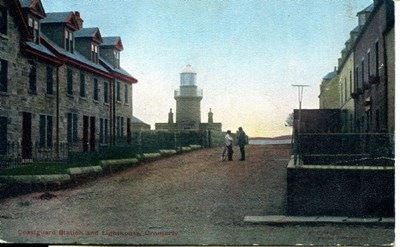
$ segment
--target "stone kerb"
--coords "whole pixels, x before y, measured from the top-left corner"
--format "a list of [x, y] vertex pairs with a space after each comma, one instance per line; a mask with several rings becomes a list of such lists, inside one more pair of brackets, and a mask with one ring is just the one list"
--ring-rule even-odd
[[75, 167], [67, 169], [68, 174], [72, 176], [72, 177], [76, 177], [86, 175], [95, 174], [99, 174], [103, 172], [103, 170], [101, 166], [91, 166], [89, 167]]
[[69, 181], [71, 179], [70, 175], [66, 174], [55, 174], [51, 175], [27, 175], [7, 176], [0, 176], [0, 181], [1, 183], [10, 184], [39, 184], [56, 183], [60, 183]]
[[120, 169], [126, 167], [132, 166], [140, 162], [139, 161], [139, 160], [135, 158], [130, 158], [128, 159], [109, 160], [102, 160], [100, 161], [100, 165], [104, 170], [107, 169], [110, 171], [114, 170], [115, 169]]
[[141, 159], [144, 161], [151, 161], [156, 160], [160, 158], [161, 158], [161, 153], [144, 153], [141, 155]]
[[178, 153], [177, 152], [176, 150], [170, 150], [164, 149], [166, 150], [160, 150], [161, 157], [162, 156], [170, 156]]
[[191, 150], [197, 150], [202, 148], [202, 146], [200, 145], [190, 145], [189, 148], [190, 146]]

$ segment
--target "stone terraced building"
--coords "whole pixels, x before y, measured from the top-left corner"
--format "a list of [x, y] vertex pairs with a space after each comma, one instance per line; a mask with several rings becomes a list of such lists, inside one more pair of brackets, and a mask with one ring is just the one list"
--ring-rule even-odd
[[0, 0], [0, 156], [10, 153], [10, 145], [17, 146], [22, 160], [29, 161], [35, 159], [35, 150], [59, 154], [60, 145], [64, 144], [78, 152], [95, 151], [101, 145], [107, 145], [119, 142], [130, 142], [132, 110], [132, 85], [138, 83], [136, 79], [120, 67], [120, 52], [124, 49], [120, 37], [102, 37], [98, 27], [84, 28], [82, 19], [79, 12], [73, 11], [57, 13], [46, 13], [40, 0]]

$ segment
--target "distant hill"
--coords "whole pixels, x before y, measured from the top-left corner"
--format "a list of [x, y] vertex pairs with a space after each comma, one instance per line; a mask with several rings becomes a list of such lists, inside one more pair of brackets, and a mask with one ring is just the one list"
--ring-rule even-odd
[[292, 135], [281, 135], [283, 136], [271, 137], [249, 137], [249, 140], [290, 140], [292, 139]]

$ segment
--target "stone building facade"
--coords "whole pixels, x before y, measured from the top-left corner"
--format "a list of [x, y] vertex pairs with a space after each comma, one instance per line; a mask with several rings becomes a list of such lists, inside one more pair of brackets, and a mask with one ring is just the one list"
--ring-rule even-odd
[[[119, 67], [113, 68], [103, 65], [110, 60], [102, 57], [100, 47], [103, 41], [98, 28], [86, 29], [82, 27], [83, 22], [78, 12], [45, 13], [41, 1], [27, 0], [0, 0], [0, 147], [0, 155], [7, 155], [10, 143], [21, 146], [19, 153], [23, 160], [33, 160], [33, 149], [38, 147], [45, 151], [57, 152], [60, 144], [67, 143], [77, 151], [95, 151], [100, 143], [106, 145], [114, 143], [116, 134], [120, 134], [125, 140], [129, 140], [130, 122], [132, 110], [131, 94], [132, 86], [137, 80]], [[119, 89], [124, 96], [120, 103], [116, 98], [116, 84], [120, 84]], [[121, 118], [120, 128], [117, 132], [115, 122]]]
[[[387, 0], [376, 0], [369, 8], [369, 14], [365, 17], [366, 21], [354, 46], [355, 87], [356, 94], [355, 103], [355, 114], [356, 128], [357, 132], [388, 132], [388, 85], [387, 66], [388, 66], [385, 34], [394, 24], [394, 5], [393, 1]], [[363, 15], [365, 11], [363, 11], [358, 14]]]
[[321, 83], [320, 104], [320, 109], [341, 109], [342, 132], [387, 132], [394, 133], [394, 41], [394, 5], [392, 0], [375, 0], [372, 4], [357, 13], [358, 19], [358, 26], [350, 32], [350, 38], [346, 43], [338, 62], [338, 70], [336, 76], [332, 72], [328, 74]]

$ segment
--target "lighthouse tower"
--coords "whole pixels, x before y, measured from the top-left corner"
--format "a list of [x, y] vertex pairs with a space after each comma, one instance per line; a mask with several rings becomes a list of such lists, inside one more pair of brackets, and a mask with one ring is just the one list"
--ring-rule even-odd
[[200, 128], [201, 118], [201, 114], [200, 103], [202, 99], [203, 94], [202, 90], [197, 88], [196, 81], [196, 77], [197, 75], [189, 64], [183, 70], [180, 76], [180, 86], [179, 90], [175, 90], [176, 110], [176, 124], [178, 129], [190, 129], [197, 130]]

